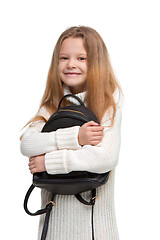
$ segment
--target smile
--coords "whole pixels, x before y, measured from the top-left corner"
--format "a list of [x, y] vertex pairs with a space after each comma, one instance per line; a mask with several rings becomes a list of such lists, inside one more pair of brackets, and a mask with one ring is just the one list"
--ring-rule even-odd
[[68, 72], [70, 73], [65, 73], [65, 75], [71, 76], [75, 76], [80, 75], [80, 73], [76, 73]]

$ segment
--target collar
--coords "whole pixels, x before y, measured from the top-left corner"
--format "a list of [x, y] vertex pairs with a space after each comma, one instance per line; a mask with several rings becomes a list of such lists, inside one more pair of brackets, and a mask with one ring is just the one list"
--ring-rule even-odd
[[[116, 90], [113, 94], [114, 99], [117, 106], [120, 107], [123, 105], [123, 100], [121, 97], [119, 100], [119, 92], [117, 88]], [[72, 95], [78, 96], [85, 104], [85, 101], [86, 91], [76, 94], [74, 94]], [[64, 84], [63, 87], [64, 95], [71, 94], [72, 94], [68, 86]], [[73, 104], [77, 104], [78, 103], [76, 99], [72, 98], [69, 97], [69, 99], [68, 97], [69, 101], [73, 103]]]
[[[78, 97], [84, 102], [85, 96], [86, 95], [86, 91], [83, 92], [75, 94], [72, 95], [74, 95]], [[70, 90], [68, 86], [64, 84], [63, 87], [64, 95], [71, 94], [72, 94]], [[73, 103], [76, 104], [78, 104], [78, 101], [76, 99], [69, 97], [68, 100]]]

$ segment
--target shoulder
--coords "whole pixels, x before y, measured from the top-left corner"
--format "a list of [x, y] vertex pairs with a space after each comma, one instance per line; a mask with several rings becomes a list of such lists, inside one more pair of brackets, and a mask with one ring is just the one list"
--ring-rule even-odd
[[[101, 125], [104, 126], [110, 126], [111, 124], [111, 118], [113, 113], [113, 109], [111, 108], [109, 108], [105, 113], [103, 116], [102, 120], [101, 121]], [[121, 123], [122, 115], [121, 107], [120, 106], [116, 106], [116, 111], [114, 119], [114, 124], [112, 125], [119, 124]]]
[[50, 114], [46, 107], [44, 106], [42, 106], [37, 113], [37, 116], [41, 116], [45, 118], [47, 121], [49, 119], [50, 115]]
[[50, 119], [50, 114], [45, 106], [42, 106], [38, 111], [35, 117], [36, 119], [36, 120], [32, 122], [30, 126], [32, 127], [36, 127], [40, 128], [39, 127], [41, 128], [42, 124], [43, 126], [45, 122], [48, 121], [49, 117]]
[[[123, 100], [122, 93], [121, 95], [119, 91], [117, 88], [113, 94], [113, 96], [116, 106], [116, 112], [114, 118], [114, 125], [118, 122], [120, 123], [121, 122], [122, 114]], [[103, 116], [102, 120], [101, 121], [101, 125], [110, 126], [111, 122], [111, 118], [113, 114], [113, 108], [111, 107], [108, 109], [107, 110]]]

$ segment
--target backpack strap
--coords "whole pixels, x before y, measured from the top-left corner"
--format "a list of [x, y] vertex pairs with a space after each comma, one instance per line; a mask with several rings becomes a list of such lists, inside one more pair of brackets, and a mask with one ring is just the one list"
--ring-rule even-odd
[[97, 197], [96, 194], [96, 189], [92, 189], [94, 190], [91, 190], [92, 194], [92, 197], [89, 202], [82, 198], [82, 197], [79, 193], [74, 196], [82, 203], [86, 205], [91, 205], [92, 207], [92, 214], [91, 218], [92, 232], [92, 240], [94, 240], [94, 229], [93, 216], [95, 201]]
[[68, 95], [64, 95], [60, 101], [58, 106], [58, 110], [60, 107], [62, 102], [65, 98], [70, 97], [74, 98], [79, 102], [81, 106], [84, 106], [84, 104], [82, 100], [77, 96], [72, 94], [66, 94]]
[[54, 199], [55, 194], [53, 194], [51, 199], [49, 203], [47, 203], [45, 208], [39, 210], [34, 213], [31, 213], [28, 209], [28, 200], [30, 196], [30, 195], [35, 187], [33, 184], [32, 184], [28, 190], [25, 197], [24, 202], [24, 208], [27, 214], [32, 215], [30, 216], [35, 216], [40, 215], [46, 213], [45, 220], [44, 219], [44, 224], [41, 237], [41, 240], [45, 240], [46, 238], [48, 227], [50, 214], [53, 206], [55, 206], [55, 202], [53, 201]]
[[77, 195], [76, 193], [75, 197], [82, 203], [86, 205], [94, 205], [95, 204], [96, 196], [96, 189], [94, 189], [90, 191], [92, 192], [92, 197], [89, 202], [87, 201], [83, 198], [82, 197], [79, 192]]
[[47, 210], [46, 208], [46, 214], [43, 227], [41, 238], [41, 240], [45, 240], [47, 235], [49, 220], [51, 211], [53, 206], [55, 206], [55, 203], [53, 201], [54, 195], [53, 195], [51, 200], [46, 206]]

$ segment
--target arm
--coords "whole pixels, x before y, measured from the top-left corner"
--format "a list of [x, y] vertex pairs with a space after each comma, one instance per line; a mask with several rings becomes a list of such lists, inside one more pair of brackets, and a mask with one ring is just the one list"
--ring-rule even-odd
[[121, 115], [121, 110], [118, 108], [117, 110], [113, 127], [108, 127], [104, 129], [104, 135], [102, 140], [99, 144], [95, 146], [87, 145], [83, 146], [81, 149], [77, 150], [65, 150], [67, 149], [55, 151], [45, 154], [45, 167], [48, 173], [51, 174], [69, 173], [69, 172], [78, 170], [94, 172], [101, 173], [109, 171], [117, 165], [120, 146], [120, 137]]
[[[100, 143], [101, 141], [102, 140], [104, 127], [99, 125], [93, 121], [91, 121], [82, 125], [79, 129], [78, 137], [78, 141], [80, 145], [96, 145]], [[46, 171], [45, 164], [45, 154], [41, 154], [43, 155], [35, 156], [31, 157], [29, 160], [29, 169], [31, 173]], [[64, 135], [63, 133], [63, 137], [64, 139]], [[72, 148], [74, 147], [72, 146], [71, 146]], [[64, 130], [67, 131], [69, 130]]]
[[[44, 154], [53, 151], [60, 149], [77, 149], [81, 148], [81, 147], [78, 142], [78, 138], [79, 126], [68, 128], [63, 129], [59, 129], [56, 131], [48, 133], [41, 133], [42, 128], [46, 124], [42, 121], [38, 121], [31, 124], [33, 125], [29, 127], [28, 128], [23, 135], [20, 145], [20, 149], [22, 154], [25, 156], [30, 157]], [[47, 111], [43, 106], [39, 111], [38, 115], [45, 117], [47, 120], [50, 116]]]
[[81, 147], [78, 142], [78, 136], [79, 126], [63, 129], [59, 129], [55, 131], [48, 133], [41, 133], [41, 131], [42, 127], [43, 129], [44, 123], [40, 123], [36, 125], [38, 126], [33, 127], [29, 127], [25, 133], [24, 134], [22, 138], [20, 146], [21, 152], [24, 156], [30, 157], [39, 155], [51, 152], [60, 149], [65, 149], [63, 148], [70, 149], [77, 149]]

